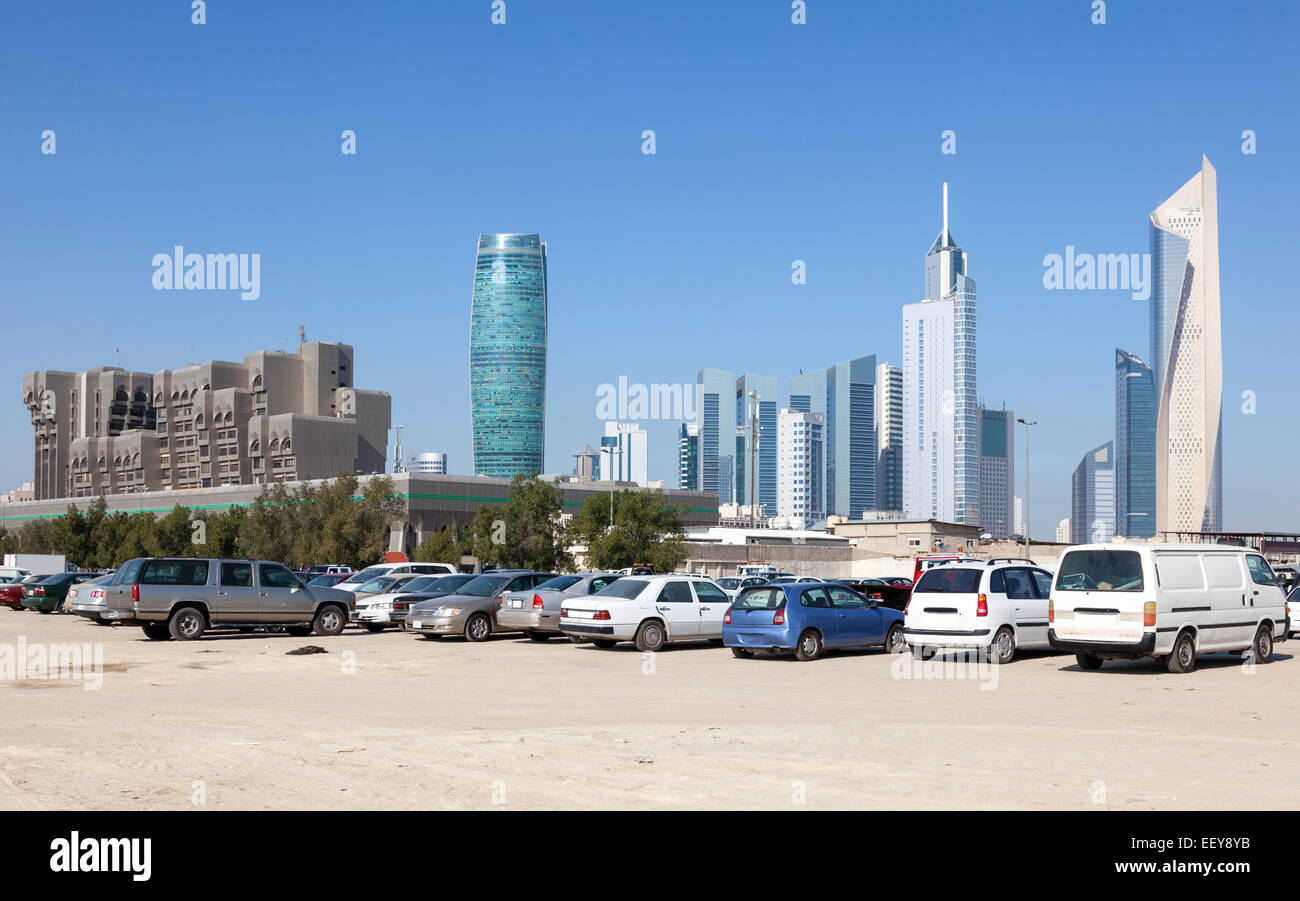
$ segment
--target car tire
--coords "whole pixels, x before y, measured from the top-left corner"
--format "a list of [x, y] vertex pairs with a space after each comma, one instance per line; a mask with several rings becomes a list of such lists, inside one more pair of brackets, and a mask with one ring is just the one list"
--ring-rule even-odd
[[894, 654], [901, 653], [905, 650], [906, 644], [903, 634], [903, 628], [901, 623], [896, 623], [890, 627], [885, 637], [882, 647], [886, 653]]
[[1016, 648], [1014, 634], [1010, 627], [1004, 625], [996, 633], [988, 649], [988, 655], [990, 662], [1000, 665], [1006, 665], [1014, 659]]
[[807, 629], [800, 635], [796, 649], [796, 658], [801, 661], [808, 662], [818, 659], [821, 655], [824, 648], [823, 640], [818, 632], [813, 629]]
[[160, 641], [170, 640], [171, 636], [169, 625], [165, 623], [150, 623], [142, 626], [142, 630], [149, 640]]
[[1170, 653], [1166, 659], [1166, 668], [1170, 673], [1185, 674], [1193, 671], [1196, 664], [1196, 654], [1194, 637], [1190, 631], [1183, 631], [1176, 639]]
[[591, 643], [598, 648], [605, 649], [610, 649], [615, 647], [618, 643], [617, 641], [610, 639], [591, 639]]
[[312, 624], [312, 631], [318, 636], [335, 636], [342, 633], [348, 622], [348, 613], [341, 608], [330, 603], [321, 607], [317, 612]]
[[1252, 646], [1252, 660], [1256, 663], [1270, 663], [1273, 657], [1274, 641], [1272, 628], [1265, 623], [1259, 627]]
[[549, 633], [533, 630], [528, 630], [524, 632], [528, 639], [535, 642], [546, 642], [551, 637]]
[[372, 633], [376, 633], [384, 631], [386, 627], [382, 624], [363, 624], [364, 629]]
[[464, 635], [467, 640], [475, 642], [486, 641], [492, 634], [491, 618], [486, 614], [480, 612], [470, 616], [466, 623], [464, 630]]
[[188, 606], [178, 609], [173, 613], [168, 622], [168, 627], [171, 637], [178, 640], [197, 640], [202, 637], [207, 627], [206, 617], [199, 608]]
[[1082, 652], [1077, 652], [1075, 656], [1078, 666], [1083, 670], [1095, 671], [1101, 669], [1104, 663], [1103, 658]]
[[56, 608], [56, 612], [60, 614], [66, 615], [70, 611], [68, 611], [66, 599], [64, 600], [60, 600]]
[[755, 652], [751, 649], [739, 647], [732, 647], [731, 650], [735, 657], [743, 659], [749, 659], [755, 657]]
[[666, 643], [666, 632], [663, 623], [657, 620], [646, 620], [638, 629], [634, 641], [638, 650], [642, 652], [657, 652], [663, 649]]

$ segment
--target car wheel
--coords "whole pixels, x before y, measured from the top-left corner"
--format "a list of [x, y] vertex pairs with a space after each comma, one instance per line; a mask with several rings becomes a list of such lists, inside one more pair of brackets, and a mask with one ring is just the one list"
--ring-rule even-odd
[[171, 638], [171, 634], [169, 626], [165, 623], [157, 624], [150, 623], [142, 626], [142, 630], [146, 636], [151, 640], [158, 641], [163, 641]]
[[168, 625], [171, 637], [178, 640], [196, 640], [202, 637], [207, 626], [206, 619], [202, 611], [194, 607], [183, 607], [173, 614]]
[[663, 624], [657, 620], [648, 620], [639, 627], [634, 641], [638, 650], [644, 652], [656, 652], [661, 650], [666, 642], [666, 634]]
[[1013, 631], [1008, 627], [1004, 626], [998, 630], [988, 650], [990, 661], [996, 664], [1003, 665], [1011, 662], [1014, 657], [1016, 650]]
[[798, 660], [807, 662], [815, 660], [821, 655], [823, 648], [823, 642], [820, 634], [812, 629], [808, 629], [800, 636], [796, 650], [796, 656]]
[[381, 632], [385, 630], [385, 626], [381, 624], [363, 624], [363, 628], [370, 632], [375, 633]]
[[479, 642], [487, 640], [492, 633], [491, 621], [487, 614], [477, 613], [471, 616], [465, 626], [465, 636], [469, 641]]
[[1104, 662], [1103, 658], [1081, 652], [1076, 653], [1076, 661], [1079, 667], [1084, 670], [1098, 670], [1102, 668]]
[[753, 650], [746, 648], [734, 647], [731, 649], [734, 656], [738, 658], [745, 659], [753, 658], [755, 654]]
[[331, 605], [325, 605], [317, 613], [312, 626], [314, 633], [321, 636], [334, 636], [340, 634], [347, 624], [348, 619], [347, 615], [341, 608]]
[[1177, 674], [1191, 673], [1195, 669], [1196, 659], [1195, 643], [1191, 632], [1182, 632], [1176, 640], [1171, 652], [1166, 660], [1166, 667], [1169, 672]]
[[67, 604], [66, 600], [61, 600], [58, 604], [56, 609], [59, 614], [68, 614]]
[[1260, 626], [1252, 646], [1252, 658], [1255, 663], [1268, 663], [1272, 661], [1274, 640], [1271, 627], [1266, 624]]
[[616, 646], [618, 642], [611, 639], [592, 639], [591, 642], [594, 646], [604, 649], [609, 649]]
[[892, 654], [902, 653], [906, 646], [901, 623], [895, 623], [889, 630], [883, 643], [883, 647], [886, 652]]
[[545, 642], [549, 640], [550, 636], [548, 633], [533, 630], [524, 632], [526, 636], [530, 641], [541, 642]]

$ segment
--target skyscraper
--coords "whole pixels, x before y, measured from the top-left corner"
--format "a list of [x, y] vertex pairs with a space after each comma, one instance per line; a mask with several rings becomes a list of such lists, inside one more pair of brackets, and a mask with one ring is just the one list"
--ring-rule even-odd
[[976, 284], [966, 275], [967, 257], [952, 237], [948, 227], [947, 184], [943, 193], [943, 228], [926, 255], [925, 299], [903, 307], [903, 508], [914, 516], [979, 526], [979, 417], [976, 393]]
[[1156, 412], [1152, 369], [1136, 356], [1117, 347], [1115, 372], [1116, 384], [1116, 424], [1115, 455], [1116, 533], [1126, 537], [1154, 537], [1156, 529], [1156, 469], [1155, 458]]
[[1085, 454], [1072, 476], [1072, 505], [1071, 528], [1072, 540], [1077, 543], [1108, 543], [1115, 534], [1115, 507], [1113, 442], [1107, 442]]
[[[737, 426], [735, 495], [737, 504], [750, 504], [751, 481], [756, 487], [757, 501], [764, 516], [776, 515], [777, 501], [777, 437], [779, 402], [779, 383], [776, 377], [744, 373], [736, 380], [735, 391], [736, 421]], [[752, 439], [751, 414], [754, 402], [750, 396], [751, 392], [759, 394], [757, 411], [759, 428], [756, 478], [751, 479]]]
[[735, 472], [734, 453], [736, 428], [734, 395], [735, 385], [732, 372], [704, 367], [698, 373], [699, 490], [718, 494], [719, 503], [734, 503], [733, 485]]
[[601, 454], [601, 479], [608, 480], [634, 482], [644, 488], [648, 482], [648, 434], [639, 424], [607, 421], [605, 425], [605, 439], [602, 443]]
[[580, 478], [595, 480], [599, 479], [600, 453], [588, 442], [580, 451], [574, 454], [575, 461], [573, 475]]
[[885, 511], [902, 511], [903, 390], [902, 385], [902, 370], [887, 363], [877, 365], [875, 396], [875, 419], [877, 446], [876, 494], [875, 509]]
[[1219, 270], [1217, 226], [1217, 177], [1215, 169], [1203, 155], [1201, 170], [1150, 214], [1152, 265], [1151, 327], [1153, 388], [1157, 404], [1155, 454], [1157, 531], [1217, 531], [1222, 529], [1221, 448], [1222, 357], [1221, 352]]
[[876, 479], [877, 447], [875, 409], [876, 356], [868, 355], [835, 365], [826, 369], [826, 513], [846, 516], [850, 519], [861, 519], [865, 511], [873, 509], [876, 499]]
[[824, 496], [820, 483], [822, 467], [821, 458], [824, 452], [824, 416], [818, 413], [798, 412], [787, 408], [779, 414], [778, 439], [779, 479], [776, 515], [798, 518], [810, 523], [825, 518], [821, 500]]
[[1008, 539], [1014, 532], [1014, 412], [1005, 409], [997, 410], [981, 408], [980, 499], [981, 526], [996, 539]]
[[684, 490], [699, 490], [699, 425], [695, 423], [682, 423], [679, 431], [678, 448], [678, 488]]
[[[807, 373], [801, 373], [790, 378], [789, 389], [789, 409], [796, 412], [804, 412], [820, 414], [824, 417], [826, 413], [826, 372], [823, 368]], [[827, 510], [825, 494], [825, 474], [824, 419], [823, 421], [823, 452], [819, 461], [820, 471], [818, 475], [818, 483], [822, 496], [819, 501], [819, 505], [823, 512]]]
[[531, 475], [543, 470], [547, 335], [547, 299], [546, 246], [537, 234], [482, 234], [479, 239], [472, 300], [470, 342], [471, 407], [474, 453], [474, 471], [476, 475], [510, 478], [517, 474]]

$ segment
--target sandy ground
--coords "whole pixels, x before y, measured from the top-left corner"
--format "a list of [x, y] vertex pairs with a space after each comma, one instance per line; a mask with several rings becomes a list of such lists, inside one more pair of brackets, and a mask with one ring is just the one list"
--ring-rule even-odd
[[[1190, 676], [1169, 675], [1158, 662], [1112, 662], [1095, 674], [1078, 670], [1072, 656], [1030, 651], [997, 672], [997, 685], [970, 678], [919, 678], [936, 672], [875, 651], [834, 654], [810, 664], [783, 657], [741, 660], [707, 643], [678, 646], [649, 658], [627, 645], [608, 652], [558, 639], [542, 644], [502, 635], [482, 644], [349, 630], [337, 638], [218, 634], [199, 642], [149, 642], [137, 628], [97, 626], [79, 618], [0, 609], [0, 647], [85, 641], [103, 645], [102, 688], [90, 691], [75, 681], [0, 678], [0, 809], [793, 808], [1293, 809], [1300, 805], [1300, 641], [1281, 644], [1274, 662], [1246, 673], [1237, 658], [1209, 655]], [[285, 651], [310, 643], [329, 649], [323, 656], [286, 656]]]

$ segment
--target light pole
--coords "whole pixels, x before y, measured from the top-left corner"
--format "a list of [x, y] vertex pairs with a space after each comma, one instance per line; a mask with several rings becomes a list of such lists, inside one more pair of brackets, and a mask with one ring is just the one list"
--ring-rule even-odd
[[751, 482], [749, 498], [751, 510], [751, 529], [757, 529], [757, 502], [755, 490], [757, 456], [760, 438], [760, 429], [758, 421], [758, 402], [762, 395], [752, 390], [748, 396], [752, 400], [751, 415], [751, 446], [750, 459]]
[[610, 528], [612, 531], [614, 524], [615, 484], [613, 458], [615, 453], [619, 454], [621, 463], [621, 456], [624, 450], [619, 446], [610, 445], [607, 448], [609, 454], [611, 483], [610, 502]]
[[1029, 427], [1039, 424], [1037, 420], [1028, 421], [1022, 417], [1016, 420], [1025, 426], [1025, 495], [1023, 517], [1026, 560], [1030, 558], [1030, 550], [1029, 501]]

